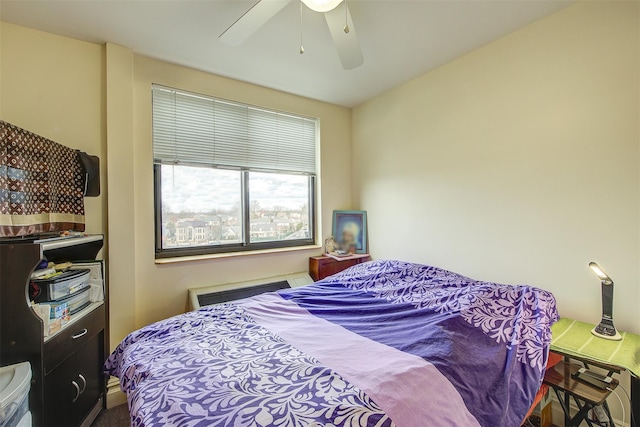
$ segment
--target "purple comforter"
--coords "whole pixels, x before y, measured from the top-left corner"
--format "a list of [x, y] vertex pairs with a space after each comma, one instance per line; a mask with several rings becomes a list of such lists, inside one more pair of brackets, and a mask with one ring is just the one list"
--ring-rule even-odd
[[374, 261], [353, 267], [310, 286], [270, 293], [177, 316], [143, 328], [129, 335], [115, 350], [106, 362], [105, 372], [118, 377], [127, 395], [133, 426], [466, 426], [519, 427], [542, 381], [551, 336], [550, 327], [558, 318], [553, 297], [549, 292], [527, 286], [512, 286], [476, 281], [442, 269], [397, 261]]

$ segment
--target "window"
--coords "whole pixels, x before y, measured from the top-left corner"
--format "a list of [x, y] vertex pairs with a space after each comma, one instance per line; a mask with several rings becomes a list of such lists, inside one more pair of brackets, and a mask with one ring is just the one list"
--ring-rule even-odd
[[153, 85], [153, 151], [154, 155], [156, 258], [308, 245], [315, 243], [315, 219], [317, 120]]

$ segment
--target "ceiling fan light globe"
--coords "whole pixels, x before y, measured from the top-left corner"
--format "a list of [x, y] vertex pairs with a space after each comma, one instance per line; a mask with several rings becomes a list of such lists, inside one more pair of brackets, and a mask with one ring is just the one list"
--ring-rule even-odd
[[340, 4], [341, 4], [343, 0], [302, 0], [303, 3], [310, 9], [316, 12], [327, 12], [332, 10], [336, 8]]

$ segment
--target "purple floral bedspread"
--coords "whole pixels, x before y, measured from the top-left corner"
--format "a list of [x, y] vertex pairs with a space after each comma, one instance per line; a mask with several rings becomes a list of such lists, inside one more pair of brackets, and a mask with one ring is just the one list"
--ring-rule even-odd
[[476, 281], [442, 269], [397, 261], [374, 261], [353, 267], [310, 286], [261, 295], [232, 303], [208, 307], [158, 322], [130, 334], [115, 350], [106, 362], [105, 373], [118, 377], [128, 399], [133, 426], [465, 426], [519, 427], [542, 381], [551, 337], [550, 327], [558, 318], [552, 294], [530, 286], [512, 286]]

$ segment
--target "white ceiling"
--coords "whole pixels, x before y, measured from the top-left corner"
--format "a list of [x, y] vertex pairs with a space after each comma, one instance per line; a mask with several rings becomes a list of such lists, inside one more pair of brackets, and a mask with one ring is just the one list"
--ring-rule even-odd
[[241, 46], [233, 47], [219, 43], [218, 36], [257, 1], [251, 0], [0, 0], [0, 20], [74, 38], [98, 43], [111, 42], [129, 47], [137, 53], [244, 81], [335, 104], [352, 107], [477, 48], [568, 6], [572, 2], [565, 0], [409, 0], [347, 0], [366, 61], [355, 70], [343, 71], [323, 16], [304, 8], [304, 55], [299, 54], [300, 31], [299, 2], [294, 0]]

